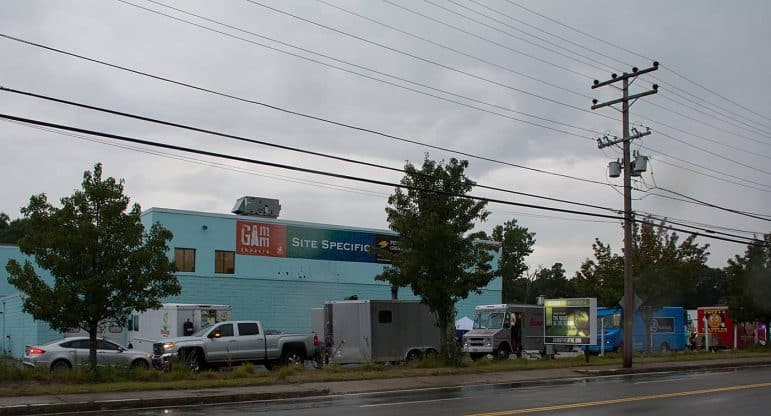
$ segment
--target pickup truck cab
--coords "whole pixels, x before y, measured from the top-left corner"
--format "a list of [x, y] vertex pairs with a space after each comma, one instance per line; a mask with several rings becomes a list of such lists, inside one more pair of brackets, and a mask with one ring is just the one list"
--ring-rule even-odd
[[279, 364], [304, 363], [305, 360], [315, 359], [318, 355], [318, 337], [314, 334], [267, 334], [260, 321], [224, 321], [202, 329], [190, 336], [165, 339], [153, 344], [153, 364], [158, 367], [167, 366], [171, 357], [176, 357], [195, 371], [209, 367], [231, 365], [246, 362], [261, 364], [270, 369]]

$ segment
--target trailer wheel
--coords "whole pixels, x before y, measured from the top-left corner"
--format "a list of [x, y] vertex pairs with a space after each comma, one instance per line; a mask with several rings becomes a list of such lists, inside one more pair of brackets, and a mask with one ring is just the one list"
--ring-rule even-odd
[[406, 362], [411, 362], [419, 360], [422, 358], [422, 353], [418, 350], [414, 349], [409, 351], [406, 357]]
[[665, 342], [660, 345], [659, 351], [662, 352], [666, 353], [671, 351], [671, 350], [668, 343]]

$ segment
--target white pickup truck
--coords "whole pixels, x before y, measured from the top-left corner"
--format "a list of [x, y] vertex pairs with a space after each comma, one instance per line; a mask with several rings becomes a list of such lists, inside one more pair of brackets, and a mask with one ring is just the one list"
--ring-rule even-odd
[[195, 371], [210, 367], [229, 365], [246, 362], [261, 364], [270, 369], [279, 364], [303, 363], [307, 360], [318, 360], [319, 348], [319, 340], [315, 334], [267, 334], [260, 321], [224, 321], [202, 329], [190, 336], [170, 338], [153, 344], [153, 364], [157, 367], [167, 366], [171, 357], [176, 357]]

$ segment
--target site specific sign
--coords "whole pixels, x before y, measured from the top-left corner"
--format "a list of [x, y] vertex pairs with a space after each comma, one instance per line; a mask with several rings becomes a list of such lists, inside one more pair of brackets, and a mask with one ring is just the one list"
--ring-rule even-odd
[[236, 221], [236, 254], [249, 255], [341, 261], [388, 263], [386, 259], [371, 250], [373, 246], [391, 252], [397, 252], [398, 236], [357, 231], [325, 229], [300, 226], [246, 221]]
[[597, 313], [596, 298], [569, 298], [565, 299], [545, 299], [544, 304], [545, 313], [544, 344], [581, 345], [592, 345], [596, 343], [597, 335]]

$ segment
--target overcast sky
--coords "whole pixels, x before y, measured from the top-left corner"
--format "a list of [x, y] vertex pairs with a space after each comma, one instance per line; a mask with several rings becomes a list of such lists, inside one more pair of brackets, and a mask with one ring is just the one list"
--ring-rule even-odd
[[[594, 137], [621, 135], [620, 112], [608, 107], [591, 112], [591, 99], [610, 100], [621, 95], [613, 86], [591, 90], [592, 80], [661, 62], [660, 70], [638, 77], [630, 93], [644, 92], [658, 82], [660, 93], [639, 99], [631, 108], [631, 123], [650, 127], [654, 132], [631, 146], [650, 159], [648, 170], [635, 183], [633, 209], [744, 238], [770, 231], [769, 222], [682, 200], [692, 198], [718, 206], [765, 216], [771, 215], [771, 85], [768, 80], [771, 3], [765, 0], [728, 2], [715, 0], [622, 2], [612, 1], [441, 0], [173, 1], [154, 2], [130, 0], [137, 5], [190, 21], [209, 30], [115, 0], [84, 1], [0, 1], [0, 33], [230, 95], [385, 133], [435, 148], [333, 125], [135, 74], [0, 37], [0, 85], [240, 136], [400, 168], [407, 161], [420, 165], [426, 152], [434, 160], [470, 159], [469, 176], [482, 185], [621, 210], [621, 178], [608, 178], [607, 164], [621, 155], [617, 148], [598, 149]], [[239, 196], [249, 195], [280, 199], [282, 219], [371, 228], [387, 228], [384, 210], [392, 188], [88, 137], [78, 138], [2, 121], [0, 128], [2, 194], [0, 209], [16, 219], [32, 194], [45, 193], [55, 201], [79, 187], [83, 171], [102, 161], [106, 175], [126, 179], [126, 193], [144, 208], [157, 207], [228, 213]], [[399, 173], [241, 142], [0, 92], [0, 113], [272, 162], [392, 182], [402, 178]], [[623, 230], [619, 221], [493, 203], [484, 231], [513, 218], [536, 234], [535, 252], [526, 261], [533, 267], [563, 263], [569, 277], [592, 252], [591, 245], [596, 237], [620, 251]], [[607, 214], [604, 210], [477, 188], [473, 194], [507, 201]], [[700, 237], [696, 241], [710, 244], [710, 265], [720, 267], [747, 246]]]

